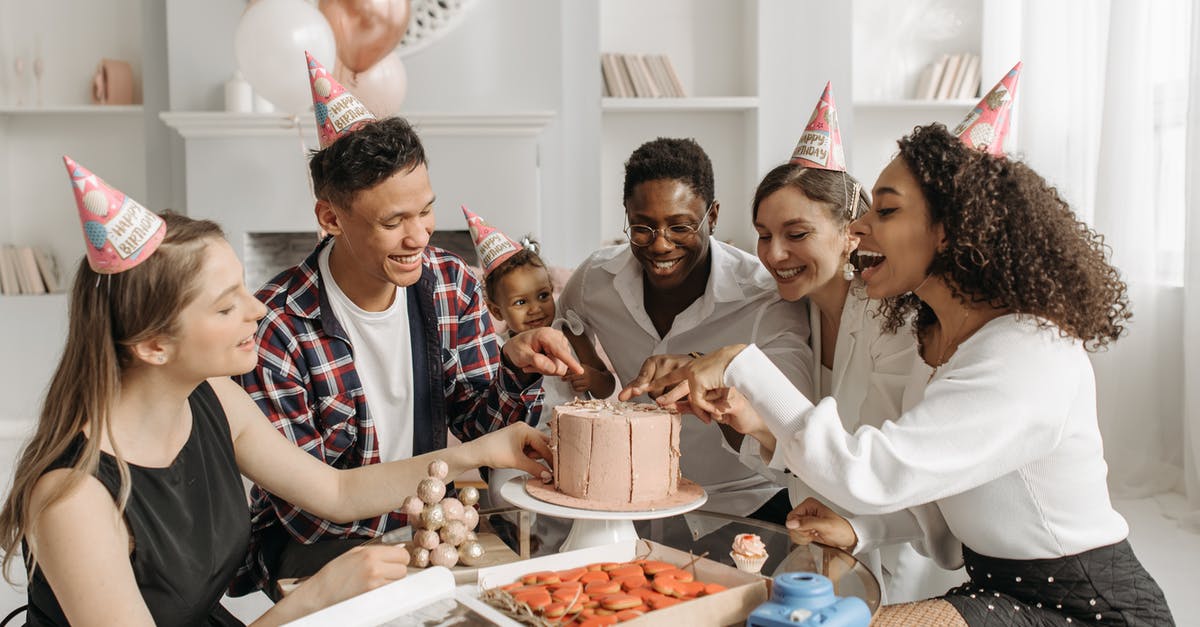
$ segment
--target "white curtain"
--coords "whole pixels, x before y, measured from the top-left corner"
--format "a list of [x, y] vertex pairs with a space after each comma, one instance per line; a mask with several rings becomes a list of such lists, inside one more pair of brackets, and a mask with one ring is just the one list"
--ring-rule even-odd
[[[1191, 11], [1190, 0], [1143, 2], [1139, 0], [1025, 0], [1021, 48], [1025, 69], [1018, 91], [1020, 149], [1028, 163], [1056, 185], [1080, 215], [1103, 234], [1128, 287], [1134, 315], [1127, 334], [1107, 351], [1094, 354], [1101, 424], [1114, 496], [1137, 497], [1187, 489], [1192, 509], [1200, 511], [1200, 390], [1200, 328], [1200, 267], [1183, 252], [1186, 244], [1200, 258], [1200, 123], [1187, 124], [1200, 110], [1199, 62], [1188, 63], [1200, 46], [1199, 11]], [[1184, 229], [1185, 209], [1192, 218]]]
[[1193, 8], [1191, 23], [1191, 51], [1187, 82], [1189, 90], [1188, 94], [1186, 140], [1186, 215], [1184, 232], [1186, 237], [1183, 274], [1183, 368], [1184, 392], [1183, 415], [1184, 445], [1184, 474], [1188, 508], [1181, 516], [1181, 523], [1194, 531], [1200, 532], [1200, 10]]

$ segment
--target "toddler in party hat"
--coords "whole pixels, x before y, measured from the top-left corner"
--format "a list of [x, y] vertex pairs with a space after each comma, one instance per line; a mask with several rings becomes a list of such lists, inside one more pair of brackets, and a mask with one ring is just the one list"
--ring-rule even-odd
[[1018, 62], [979, 102], [976, 106], [952, 132], [968, 145], [998, 156], [1004, 154], [1003, 144], [1009, 132], [1011, 108], [1015, 97], [1017, 85], [1022, 67], [1022, 63]]
[[[485, 302], [492, 317], [507, 323], [507, 337], [535, 328], [553, 325], [566, 335], [579, 362], [584, 368], [584, 374], [543, 378], [543, 396], [541, 418], [537, 428], [549, 434], [550, 409], [580, 397], [606, 398], [613, 393], [616, 381], [600, 358], [586, 334], [581, 318], [571, 310], [557, 315], [549, 271], [537, 252], [537, 244], [527, 239], [522, 243], [516, 242], [464, 206], [463, 210], [484, 275]], [[511, 505], [499, 495], [501, 486], [523, 473], [509, 469], [500, 469], [489, 472], [487, 496], [490, 507], [501, 508]], [[570, 527], [561, 521], [537, 516], [534, 521], [539, 536], [544, 542], [556, 544], [564, 539]], [[516, 517], [509, 517], [510, 522], [517, 523]]]
[[550, 407], [573, 400], [577, 396], [609, 397], [615, 388], [614, 378], [600, 359], [593, 345], [586, 335], [579, 315], [569, 311], [557, 316], [550, 273], [539, 255], [536, 242], [526, 240], [524, 246], [488, 224], [479, 216], [463, 206], [463, 211], [483, 270], [486, 304], [493, 317], [506, 323], [508, 337], [531, 329], [553, 325], [564, 332], [584, 369], [584, 374], [570, 374], [560, 379], [547, 378], [544, 383], [545, 396], [542, 407]]

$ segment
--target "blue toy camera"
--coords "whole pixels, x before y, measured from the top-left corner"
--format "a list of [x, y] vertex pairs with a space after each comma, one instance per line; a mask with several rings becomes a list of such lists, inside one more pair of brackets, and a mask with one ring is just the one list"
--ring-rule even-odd
[[750, 615], [746, 623], [747, 627], [867, 627], [871, 619], [869, 608], [864, 601], [855, 597], [836, 597], [833, 591], [833, 584], [828, 578], [818, 574], [798, 572], [778, 575], [773, 579], [773, 589], [770, 600], [756, 608]]

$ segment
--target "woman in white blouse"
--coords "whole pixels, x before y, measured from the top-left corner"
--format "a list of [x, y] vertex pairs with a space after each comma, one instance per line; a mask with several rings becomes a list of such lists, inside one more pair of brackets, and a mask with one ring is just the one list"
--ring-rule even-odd
[[[909, 327], [886, 332], [877, 313], [881, 303], [868, 297], [863, 282], [855, 278], [849, 258], [859, 241], [849, 230], [853, 217], [869, 209], [869, 200], [858, 181], [844, 172], [790, 163], [772, 169], [757, 187], [752, 206], [752, 221], [758, 234], [757, 255], [775, 279], [781, 297], [808, 309], [813, 357], [814, 398], [833, 397], [838, 403], [841, 423], [850, 432], [865, 424], [876, 427], [901, 415], [903, 392], [914, 368], [928, 375], [930, 369], [917, 358], [916, 341]], [[934, 594], [961, 580], [904, 543], [860, 554], [880, 581], [885, 602], [911, 601]], [[770, 456], [777, 443], [771, 431], [760, 431], [742, 445], [741, 457], [747, 464], [770, 476], [784, 471], [783, 456]], [[793, 506], [819, 494], [792, 473], [786, 480]], [[765, 467], [760, 452], [773, 462]]]
[[[685, 381], [658, 399], [663, 405], [684, 399], [700, 411], [727, 418], [734, 428], [762, 440], [768, 430], [778, 443], [773, 453], [808, 485], [855, 516], [849, 521], [814, 499], [806, 501], [789, 518], [789, 526], [817, 540], [854, 550], [895, 542], [911, 542], [950, 569], [965, 564], [970, 581], [935, 599], [883, 608], [874, 625], [1035, 625], [1080, 622], [1114, 625], [1173, 625], [1160, 588], [1136, 559], [1127, 541], [1128, 525], [1111, 506], [1096, 411], [1094, 375], [1087, 354], [1120, 337], [1130, 313], [1125, 288], [1116, 269], [1108, 264], [1101, 236], [1080, 221], [1052, 187], [1022, 162], [970, 149], [939, 124], [919, 128], [899, 142], [901, 154], [879, 175], [871, 211], [852, 224], [862, 250], [878, 253], [873, 264], [862, 272], [869, 296], [885, 299], [885, 328], [898, 329], [915, 311], [921, 357], [933, 368], [919, 400], [894, 421], [847, 432], [836, 399], [825, 398], [815, 405], [777, 374], [754, 346], [728, 346], [648, 384], [655, 389]], [[738, 388], [757, 412], [726, 413], [730, 388]]]

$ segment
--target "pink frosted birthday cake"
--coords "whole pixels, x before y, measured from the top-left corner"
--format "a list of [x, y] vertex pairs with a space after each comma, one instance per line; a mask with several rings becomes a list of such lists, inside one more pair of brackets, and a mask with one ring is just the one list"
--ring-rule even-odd
[[538, 498], [575, 507], [598, 510], [630, 510], [667, 507], [695, 499], [697, 487], [680, 476], [680, 416], [652, 405], [590, 400], [578, 400], [554, 408], [551, 423], [551, 447], [554, 453], [554, 487], [528, 484], [530, 493]]

